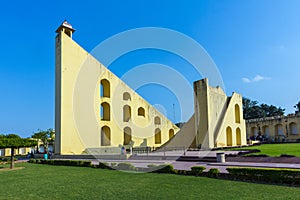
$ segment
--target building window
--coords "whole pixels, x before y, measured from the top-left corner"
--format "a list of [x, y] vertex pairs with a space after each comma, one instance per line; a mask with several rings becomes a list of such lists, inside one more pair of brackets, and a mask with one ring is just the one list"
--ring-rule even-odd
[[110, 121], [110, 106], [107, 102], [103, 102], [101, 105], [100, 112], [100, 116], [101, 120], [106, 121]]
[[266, 139], [268, 139], [270, 131], [270, 130], [269, 126], [263, 126], [262, 128], [262, 132]]
[[160, 125], [161, 124], [161, 120], [160, 117], [156, 116], [154, 119], [154, 124], [156, 125]]
[[145, 117], [145, 109], [143, 107], [139, 107], [138, 110], [138, 116], [142, 116]]
[[158, 127], [156, 130], [155, 128], [155, 144], [161, 144], [161, 131]]
[[298, 134], [297, 124], [294, 122], [290, 123], [289, 126], [290, 134], [294, 135]]
[[123, 95], [123, 100], [128, 101], [126, 100], [131, 100], [131, 97], [129, 93], [128, 92], [124, 92]]
[[129, 127], [125, 127], [123, 133], [124, 131], [124, 141], [123, 145], [129, 145], [131, 140], [132, 140], [131, 129]]
[[258, 128], [256, 127], [251, 127], [251, 132], [250, 136], [254, 138], [253, 139], [257, 137], [258, 135]]
[[131, 107], [129, 105], [125, 105], [123, 108], [123, 122], [129, 122], [129, 121], [131, 118]]
[[228, 126], [226, 129], [226, 142], [227, 146], [232, 146], [232, 131], [231, 127]]
[[275, 127], [275, 136], [283, 136], [284, 135], [284, 131], [283, 126], [282, 124], [277, 124]]
[[101, 129], [101, 146], [110, 146], [111, 142], [111, 137], [110, 128], [107, 126], [103, 126]]
[[102, 79], [100, 82], [100, 97], [105, 97], [109, 98], [110, 96], [110, 82], [106, 79]]
[[235, 121], [236, 123], [240, 123], [240, 109], [238, 104], [236, 104], [235, 107]]
[[241, 132], [240, 128], [237, 128], [236, 131], [236, 143], [237, 145], [241, 145], [241, 140], [242, 142], [241, 137]]
[[169, 132], [169, 139], [171, 139], [174, 135], [174, 129], [170, 129]]

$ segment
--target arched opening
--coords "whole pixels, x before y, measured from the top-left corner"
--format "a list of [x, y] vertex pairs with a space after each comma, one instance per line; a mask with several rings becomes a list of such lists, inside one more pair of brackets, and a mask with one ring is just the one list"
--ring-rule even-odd
[[131, 107], [129, 105], [125, 105], [123, 108], [123, 121], [125, 122], [129, 122], [129, 121], [131, 118]]
[[139, 107], [138, 110], [138, 116], [142, 116], [145, 117], [145, 109], [143, 107]]
[[100, 82], [100, 97], [108, 97], [109, 99], [110, 95], [110, 82], [106, 79], [102, 79]]
[[262, 129], [262, 133], [266, 140], [268, 140], [269, 134], [270, 134], [270, 130], [269, 126], [263, 126]]
[[226, 142], [227, 146], [232, 146], [232, 131], [231, 127], [228, 126], [226, 129]]
[[256, 127], [251, 127], [251, 131], [250, 136], [253, 140], [258, 136], [258, 128]]
[[240, 109], [238, 104], [235, 104], [235, 121], [236, 123], [240, 123]]
[[295, 135], [298, 134], [297, 124], [295, 122], [291, 122], [289, 125], [289, 130], [291, 135]]
[[236, 143], [237, 145], [241, 145], [242, 141], [241, 143], [241, 132], [240, 128], [237, 128], [236, 131]]
[[101, 146], [110, 146], [111, 142], [111, 137], [110, 128], [107, 126], [103, 126], [101, 129]]
[[[19, 154], [23, 155], [24, 154], [26, 153], [26, 148], [19, 148]], [[49, 152], [49, 147], [48, 150]]]
[[171, 139], [174, 135], [174, 129], [170, 129], [169, 132], [169, 139]]
[[126, 145], [130, 145], [129, 144], [132, 139], [131, 132], [131, 128], [127, 127], [125, 127], [123, 133], [124, 131], [124, 143], [122, 144]]
[[40, 145], [38, 151], [39, 149], [39, 153], [44, 153], [45, 152], [45, 148], [44, 145]]
[[156, 130], [155, 128], [155, 144], [161, 144], [161, 131], [158, 127]]
[[282, 124], [277, 124], [275, 127], [275, 135], [278, 136], [283, 136], [284, 135], [284, 131], [283, 126]]
[[123, 100], [128, 101], [126, 100], [131, 100], [131, 97], [129, 93], [128, 92], [124, 92], [123, 95]]
[[102, 104], [101, 102], [100, 114], [101, 120], [106, 121], [110, 121], [110, 106], [107, 102], [103, 102]]
[[161, 120], [160, 117], [156, 116], [154, 119], [154, 124], [156, 125], [160, 125], [161, 124]]

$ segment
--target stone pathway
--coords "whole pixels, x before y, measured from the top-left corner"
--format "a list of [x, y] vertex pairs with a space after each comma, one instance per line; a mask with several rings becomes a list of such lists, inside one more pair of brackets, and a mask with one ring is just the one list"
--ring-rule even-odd
[[[275, 163], [261, 163], [239, 162], [232, 162], [218, 163], [196, 162], [185, 162], [181, 161], [163, 160], [165, 161], [159, 160], [102, 160], [102, 162], [113, 163], [129, 162], [131, 163], [136, 167], [147, 167], [147, 165], [152, 164], [158, 165], [163, 164], [172, 164], [176, 170], [190, 170], [192, 166], [202, 166], [206, 167], [206, 171], [207, 171], [211, 168], [217, 168], [219, 169], [221, 173], [228, 173], [226, 169], [228, 167], [249, 167], [270, 168], [285, 168], [296, 169], [300, 169], [300, 164]], [[93, 160], [92, 163], [96, 165], [99, 161], [100, 160]]]
[[226, 166], [230, 167], [232, 166], [249, 167], [254, 167], [271, 168], [285, 168], [296, 169], [300, 169], [300, 164], [296, 164], [282, 163], [260, 163], [254, 162], [256, 163], [246, 162], [227, 162], [223, 163], [211, 163], [208, 165], [215, 166]]
[[239, 162], [235, 160], [223, 163], [212, 162], [204, 160], [202, 160], [207, 162], [200, 162], [196, 160], [192, 161], [191, 160], [185, 161], [176, 161], [177, 158], [184, 155], [187, 157], [195, 158], [200, 157], [212, 157], [210, 158], [216, 157], [216, 153], [222, 152], [233, 155], [239, 153], [236, 151], [185, 151], [187, 152], [181, 151], [169, 151], [165, 152], [156, 152], [147, 154], [145, 153], [132, 156], [133, 159], [123, 160], [118, 160], [112, 157], [109, 160], [107, 156], [106, 159], [78, 159], [79, 160], [87, 160], [92, 161], [92, 164], [98, 164], [99, 161], [109, 163], [116, 163], [127, 162], [131, 163], [136, 167], [141, 167], [146, 168], [150, 164], [160, 165], [161, 164], [172, 164], [176, 170], [190, 170], [192, 166], [203, 166], [207, 169], [204, 171], [208, 171], [211, 168], [218, 168], [221, 173], [228, 173], [226, 169], [228, 167], [249, 167], [272, 168], [281, 168], [300, 169], [300, 164], [283, 163], [269, 162], [260, 162], [256, 159], [249, 162], [246, 160], [242, 162]]

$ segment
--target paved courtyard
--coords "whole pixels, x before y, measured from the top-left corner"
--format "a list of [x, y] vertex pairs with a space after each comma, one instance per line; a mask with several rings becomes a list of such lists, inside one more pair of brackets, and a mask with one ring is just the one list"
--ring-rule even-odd
[[[211, 168], [217, 168], [223, 173], [228, 173], [226, 168], [231, 167], [249, 167], [272, 168], [281, 168], [300, 169], [300, 164], [284, 163], [258, 162], [239, 162], [235, 161], [227, 162], [222, 163], [216, 162], [216, 157], [217, 153], [223, 153], [227, 155], [234, 155], [238, 153], [237, 151], [165, 151], [167, 152], [161, 151], [162, 152], [148, 153], [140, 153], [132, 155], [129, 159], [116, 159], [116, 155], [104, 155], [105, 159], [97, 158], [99, 159], [68, 158], [68, 159], [72, 160], [76, 159], [81, 160], [88, 160], [92, 162], [92, 164], [98, 164], [99, 162], [112, 163], [116, 163], [127, 162], [131, 163], [136, 167], [141, 167], [146, 168], [150, 164], [158, 165], [165, 164], [172, 164], [176, 170], [190, 170], [192, 166], [202, 166], [206, 167], [206, 172]], [[210, 161], [197, 161], [202, 158], [209, 158]], [[180, 157], [187, 158], [187, 160], [180, 161], [176, 160]], [[101, 157], [101, 154], [94, 157]]]
[[[176, 170], [189, 170], [193, 166], [202, 166], [206, 167], [206, 172], [211, 168], [217, 168], [223, 173], [227, 173], [226, 167], [231, 167], [237, 166], [244, 167], [250, 167], [273, 168], [283, 168], [300, 169], [300, 164], [278, 163], [269, 163], [247, 162], [229, 162], [219, 163], [214, 161], [210, 162], [188, 161], [176, 161], [181, 156], [192, 157], [196, 158], [197, 157], [201, 158], [206, 157], [212, 157], [210, 158], [216, 157], [216, 153], [224, 152], [222, 151], [186, 151], [188, 152], [180, 151], [172, 151], [168, 152], [157, 152], [149, 154], [138, 154], [133, 157], [133, 159], [124, 160], [108, 159], [103, 160], [99, 159], [93, 159], [92, 163], [96, 164], [100, 161], [102, 162], [113, 163], [128, 162], [132, 163], [136, 167], [146, 167], [150, 164], [160, 165], [161, 164], [172, 164]], [[236, 151], [225, 151], [224, 153], [229, 155], [229, 153], [233, 155], [239, 153]]]
[[260, 163], [238, 162], [229, 162], [221, 163], [211, 162], [213, 163], [205, 162], [193, 162], [181, 161], [163, 160], [165, 161], [160, 160], [92, 160], [92, 164], [96, 164], [100, 161], [102, 162], [113, 163], [129, 162], [131, 163], [136, 167], [147, 167], [147, 165], [152, 164], [158, 165], [163, 164], [172, 164], [176, 170], [189, 170], [193, 166], [202, 166], [206, 167], [206, 171], [207, 171], [211, 168], [217, 168], [223, 173], [227, 173], [226, 167], [231, 167], [237, 166], [242, 167], [251, 167], [272, 168], [283, 168], [300, 169], [300, 164], [296, 164], [276, 163]]

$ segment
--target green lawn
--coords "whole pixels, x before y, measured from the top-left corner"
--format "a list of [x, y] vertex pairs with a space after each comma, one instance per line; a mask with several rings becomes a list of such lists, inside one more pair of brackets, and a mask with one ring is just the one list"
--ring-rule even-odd
[[[260, 153], [253, 153], [256, 154], [263, 154], [271, 156], [279, 156], [282, 154], [294, 155], [298, 157], [300, 157], [300, 143], [287, 143], [285, 144], [263, 144], [258, 146], [254, 146], [243, 148], [241, 149], [257, 149], [261, 151]], [[235, 150], [237, 150], [236, 148]]]
[[57, 166], [22, 163], [15, 166], [25, 166], [25, 169], [10, 171], [0, 171], [0, 199], [124, 199], [215, 199], [299, 199], [300, 193], [300, 188], [281, 186], [229, 181], [199, 177], [164, 174], [144, 173], [140, 174], [128, 173], [117, 171], [89, 168]]

